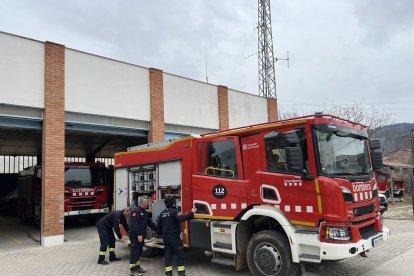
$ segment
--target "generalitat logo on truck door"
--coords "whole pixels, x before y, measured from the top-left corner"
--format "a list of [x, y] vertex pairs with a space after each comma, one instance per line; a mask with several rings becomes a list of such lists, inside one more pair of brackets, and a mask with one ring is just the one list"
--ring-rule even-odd
[[260, 145], [256, 142], [249, 144], [245, 144], [242, 146], [243, 150], [248, 150], [256, 148], [260, 147], [258, 146]]

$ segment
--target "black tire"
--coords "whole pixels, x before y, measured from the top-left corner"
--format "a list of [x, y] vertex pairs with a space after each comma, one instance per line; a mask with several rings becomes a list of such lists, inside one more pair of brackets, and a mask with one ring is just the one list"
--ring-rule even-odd
[[300, 270], [300, 265], [292, 261], [291, 251], [289, 243], [286, 237], [279, 232], [271, 230], [266, 230], [256, 233], [250, 240], [247, 246], [247, 255], [246, 253], [247, 262], [250, 272], [255, 276], [265, 276], [288, 275], [298, 275]]
[[[160, 254], [162, 251], [161, 249], [152, 247], [148, 247], [144, 245], [142, 254], [140, 255], [143, 257], [149, 258], [154, 257]], [[156, 233], [154, 230], [149, 227], [147, 227], [147, 235], [146, 239], [150, 239], [154, 237], [156, 237]]]

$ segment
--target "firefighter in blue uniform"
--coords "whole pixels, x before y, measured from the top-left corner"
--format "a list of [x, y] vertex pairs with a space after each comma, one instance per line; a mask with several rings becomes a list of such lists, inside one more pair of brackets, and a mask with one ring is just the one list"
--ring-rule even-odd
[[118, 261], [122, 258], [118, 258], [115, 253], [115, 241], [114, 230], [119, 239], [122, 239], [122, 233], [121, 235], [119, 224], [123, 224], [122, 225], [126, 231], [129, 231], [129, 227], [126, 218], [132, 214], [130, 208], [126, 208], [120, 211], [114, 211], [110, 212], [100, 219], [97, 224], [97, 229], [99, 234], [100, 242], [100, 248], [98, 260], [98, 264], [106, 265], [109, 263], [105, 261], [106, 250], [109, 245], [109, 261]]
[[185, 275], [184, 253], [183, 244], [180, 235], [181, 231], [180, 227], [180, 223], [192, 219], [197, 211], [195, 207], [188, 213], [184, 215], [181, 214], [174, 205], [175, 205], [175, 198], [171, 195], [167, 195], [164, 201], [166, 208], [159, 216], [157, 220], [157, 232], [162, 234], [164, 242], [165, 271], [166, 276], [172, 276], [172, 259], [173, 255], [177, 255], [177, 265], [178, 275]]
[[130, 275], [142, 275], [139, 273], [144, 273], [147, 271], [141, 267], [140, 259], [143, 249], [144, 243], [147, 233], [147, 226], [151, 227], [152, 229], [156, 230], [156, 226], [152, 220], [149, 216], [146, 210], [149, 205], [149, 200], [147, 196], [142, 196], [138, 198], [138, 204], [137, 208], [133, 209], [131, 217], [131, 227], [129, 232], [130, 244]]

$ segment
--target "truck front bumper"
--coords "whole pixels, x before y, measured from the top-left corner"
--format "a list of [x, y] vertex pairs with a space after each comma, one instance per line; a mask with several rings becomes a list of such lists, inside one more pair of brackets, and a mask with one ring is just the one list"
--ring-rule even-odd
[[107, 208], [97, 209], [92, 209], [82, 210], [74, 211], [64, 212], [64, 216], [79, 216], [97, 214], [102, 214], [110, 212], [108, 206]]
[[354, 243], [342, 244], [330, 243], [322, 242], [320, 249], [320, 260], [339, 260], [349, 258], [366, 251], [372, 248], [377, 246], [390, 237], [390, 232], [388, 228], [384, 227], [381, 232], [367, 239], [363, 239], [358, 242]]

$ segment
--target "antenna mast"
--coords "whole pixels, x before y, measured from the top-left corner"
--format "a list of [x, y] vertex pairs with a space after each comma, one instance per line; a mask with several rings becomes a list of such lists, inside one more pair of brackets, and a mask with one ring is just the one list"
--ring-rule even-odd
[[273, 44], [271, 24], [271, 19], [270, 0], [258, 0], [258, 49], [259, 85], [259, 96], [267, 98], [273, 98], [277, 99], [276, 90], [275, 67], [275, 61], [273, 49]]

